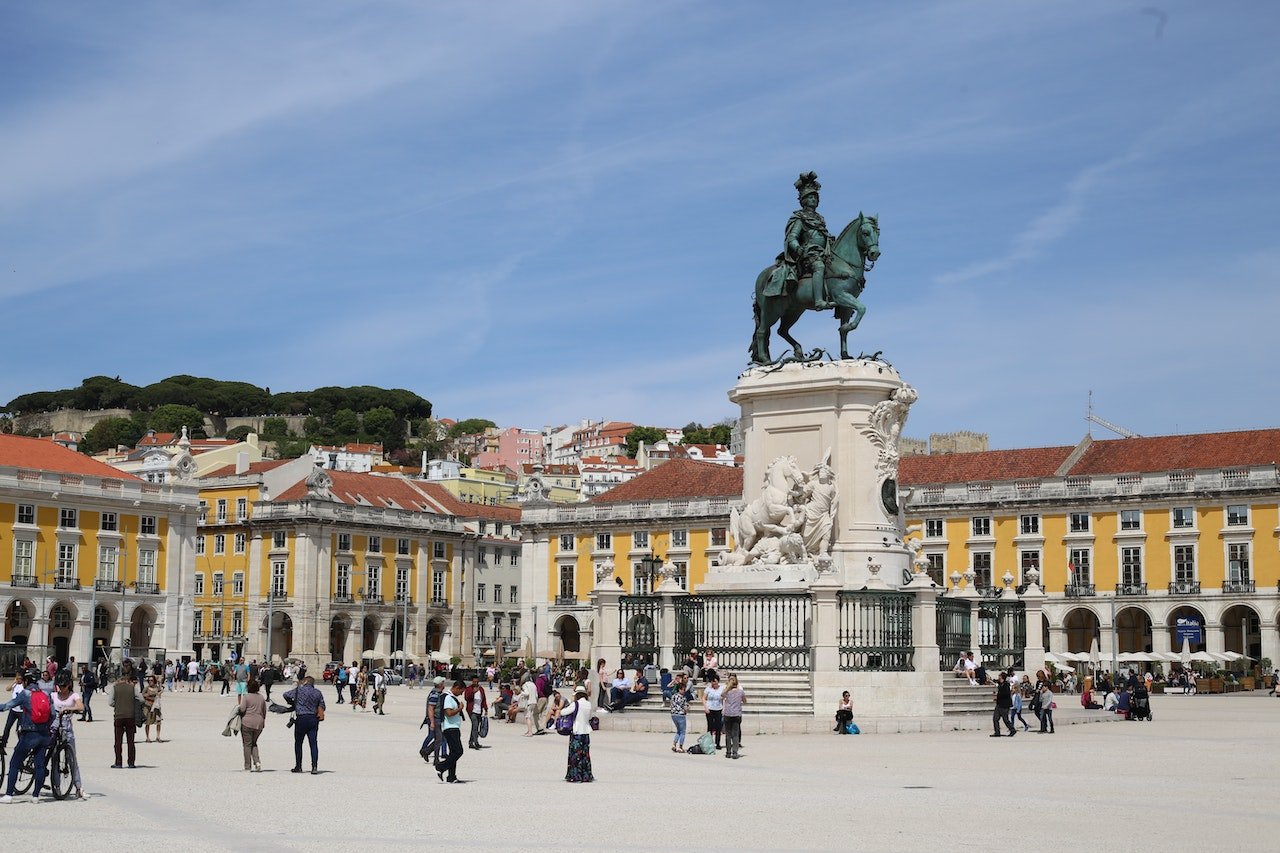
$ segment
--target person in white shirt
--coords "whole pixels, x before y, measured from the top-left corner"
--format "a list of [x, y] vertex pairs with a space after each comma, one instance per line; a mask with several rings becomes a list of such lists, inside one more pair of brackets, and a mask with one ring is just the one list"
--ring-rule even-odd
[[586, 684], [578, 684], [575, 688], [575, 697], [573, 703], [567, 703], [565, 708], [559, 713], [561, 717], [573, 717], [572, 731], [569, 738], [567, 771], [565, 781], [575, 783], [594, 782], [590, 756], [591, 704], [587, 698], [588, 690]]
[[718, 673], [712, 670], [709, 684], [703, 690], [703, 706], [707, 724], [707, 731], [714, 734], [716, 749], [720, 751], [723, 725], [723, 688], [718, 677]]
[[359, 679], [359, 666], [354, 662], [348, 669], [348, 682], [350, 693], [350, 701], [354, 704], [356, 696], [358, 677]]
[[188, 692], [195, 692], [196, 690], [199, 678], [199, 662], [193, 659], [187, 665]]
[[525, 736], [530, 737], [536, 735], [535, 726], [537, 698], [536, 686], [531, 678], [527, 676], [521, 688], [521, 706], [524, 711], [526, 724], [526, 731]]

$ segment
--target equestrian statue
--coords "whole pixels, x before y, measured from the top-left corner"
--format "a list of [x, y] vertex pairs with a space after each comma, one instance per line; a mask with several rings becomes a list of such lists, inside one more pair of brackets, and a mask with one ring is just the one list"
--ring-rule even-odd
[[847, 338], [849, 332], [857, 328], [867, 309], [859, 299], [865, 284], [865, 273], [870, 271], [880, 255], [878, 218], [861, 213], [834, 238], [828, 232], [824, 218], [817, 211], [821, 186], [814, 171], [800, 175], [795, 183], [801, 207], [792, 214], [786, 226], [784, 248], [774, 264], [762, 271], [756, 282], [753, 306], [755, 329], [750, 349], [752, 363], [763, 365], [772, 364], [769, 342], [771, 329], [776, 322], [779, 335], [792, 345], [793, 353], [787, 360], [811, 361], [821, 357], [818, 350], [806, 356], [802, 346], [788, 333], [806, 310], [833, 310], [839, 322], [841, 358], [848, 359]]

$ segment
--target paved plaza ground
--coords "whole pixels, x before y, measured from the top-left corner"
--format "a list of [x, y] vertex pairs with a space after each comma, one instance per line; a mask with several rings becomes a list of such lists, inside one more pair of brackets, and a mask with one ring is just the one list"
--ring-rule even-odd
[[848, 736], [788, 735], [748, 737], [742, 760], [671, 754], [669, 736], [626, 732], [597, 732], [591, 745], [597, 784], [564, 784], [566, 739], [552, 734], [526, 740], [523, 726], [495, 723], [485, 751], [468, 751], [459, 766], [464, 785], [442, 785], [417, 754], [424, 692], [393, 687], [384, 718], [332, 705], [333, 689], [324, 688], [330, 717], [321, 727], [321, 776], [290, 774], [293, 741], [282, 716], [271, 716], [262, 743], [263, 774], [242, 773], [239, 740], [219, 736], [233, 702], [217, 695], [176, 693], [165, 697], [164, 745], [139, 743], [139, 770], [111, 770], [110, 710], [99, 694], [98, 723], [76, 725], [88, 801], [0, 805], [0, 823], [8, 829], [28, 828], [31, 841], [52, 849], [135, 850], [358, 850], [446, 844], [470, 849], [727, 850], [737, 849], [990, 850], [1011, 847], [1038, 850], [1273, 850], [1280, 847], [1280, 701], [1257, 693], [1209, 697], [1153, 697], [1153, 723], [1062, 726], [1056, 736], [1022, 735], [996, 743], [983, 732]]

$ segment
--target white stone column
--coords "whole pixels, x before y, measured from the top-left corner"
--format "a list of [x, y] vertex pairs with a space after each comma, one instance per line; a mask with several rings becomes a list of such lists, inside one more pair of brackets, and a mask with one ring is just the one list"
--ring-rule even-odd
[[1216, 620], [1210, 621], [1207, 616], [1203, 628], [1207, 652], [1212, 653], [1221, 653], [1225, 651], [1225, 630], [1223, 625], [1220, 620]]
[[1264, 621], [1261, 625], [1261, 656], [1270, 659], [1273, 668], [1280, 665], [1280, 628], [1272, 621]]
[[937, 639], [937, 607], [938, 589], [928, 580], [928, 576], [917, 574], [907, 589], [915, 593], [915, 600], [913, 608], [912, 628], [915, 648], [914, 659], [914, 666], [917, 671], [923, 672], [936, 670], [941, 671], [940, 651]]
[[599, 586], [589, 595], [596, 611], [593, 652], [591, 656], [593, 661], [603, 657], [611, 670], [617, 668], [621, 663], [620, 628], [620, 600], [624, 592], [609, 581]]
[[815, 719], [831, 716], [831, 709], [838, 705], [843, 690], [847, 688], [849, 678], [840, 669], [839, 635], [840, 629], [839, 596], [842, 585], [837, 573], [823, 573], [811, 586], [810, 593], [812, 598], [811, 647], [811, 664], [813, 675], [813, 706]]
[[1050, 640], [1050, 646], [1046, 651], [1061, 653], [1062, 652], [1068, 651], [1068, 632], [1064, 625], [1055, 627], [1051, 625], [1049, 630]]
[[1024, 671], [1033, 672], [1044, 667], [1046, 650], [1043, 646], [1042, 617], [1042, 607], [1045, 595], [1038, 585], [1031, 583], [1021, 596], [1024, 606], [1026, 630], [1024, 653]]
[[659, 667], [674, 670], [676, 664], [674, 648], [677, 623], [677, 600], [688, 596], [688, 592], [680, 587], [674, 579], [666, 579], [659, 586], [657, 592], [661, 599], [661, 613], [658, 629], [659, 633], [658, 640], [659, 648], [656, 663]]

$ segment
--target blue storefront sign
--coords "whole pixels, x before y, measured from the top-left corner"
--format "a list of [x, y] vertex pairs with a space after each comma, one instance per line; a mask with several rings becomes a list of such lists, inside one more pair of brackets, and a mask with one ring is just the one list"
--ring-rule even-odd
[[1193, 644], [1202, 643], [1202, 626], [1200, 621], [1193, 617], [1176, 617], [1175, 630], [1178, 644], [1188, 641]]

